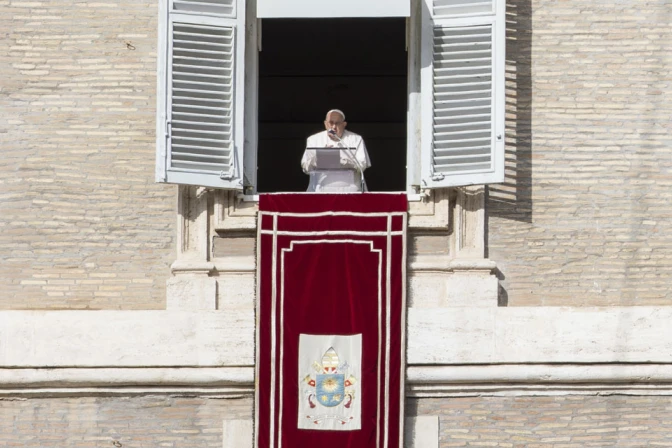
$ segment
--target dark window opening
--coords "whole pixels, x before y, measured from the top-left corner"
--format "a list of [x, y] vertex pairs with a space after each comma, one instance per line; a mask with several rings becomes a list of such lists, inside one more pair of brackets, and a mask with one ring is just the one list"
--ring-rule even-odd
[[264, 19], [262, 25], [262, 50], [259, 54], [259, 94], [258, 115], [259, 125], [257, 163], [257, 192], [306, 191], [309, 177], [301, 171], [300, 163], [307, 137], [324, 129], [322, 122], [327, 111], [333, 108], [345, 111], [349, 130], [363, 136], [373, 166], [364, 172], [370, 191], [406, 191], [407, 54], [405, 50], [405, 20], [401, 18], [385, 19]]

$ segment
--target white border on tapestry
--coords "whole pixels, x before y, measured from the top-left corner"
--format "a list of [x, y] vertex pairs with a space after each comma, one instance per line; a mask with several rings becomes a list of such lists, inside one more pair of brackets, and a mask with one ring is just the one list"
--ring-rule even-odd
[[[399, 421], [404, 423], [405, 415], [405, 384], [406, 352], [405, 348], [406, 336], [406, 274], [407, 240], [406, 231], [402, 236], [402, 274], [401, 278], [402, 284], [402, 290], [401, 319], [400, 326], [401, 332], [400, 347], [403, 355], [400, 360], [400, 400]], [[399, 448], [404, 448], [404, 425], [401, 423], [399, 434]], [[407, 222], [408, 216], [404, 213], [402, 220], [403, 229], [407, 229]]]
[[402, 236], [404, 232], [402, 231], [389, 232], [381, 231], [383, 232], [371, 231], [320, 231], [309, 232], [293, 231], [280, 231], [274, 232], [270, 230], [266, 230], [261, 233], [267, 235], [277, 234], [283, 236], [345, 236], [349, 235], [362, 236]]
[[[256, 302], [255, 331], [256, 335], [255, 348], [255, 384], [258, 384], [258, 372], [261, 358], [260, 353], [260, 325], [261, 311], [260, 288], [261, 283], [260, 264], [257, 264], [256, 281]], [[258, 440], [259, 432], [259, 389], [258, 385], [254, 390], [255, 404], [254, 445], [255, 448], [259, 446]], [[261, 239], [262, 221], [263, 213], [260, 212], [258, 217], [257, 236], [256, 259], [257, 261], [261, 259], [261, 250], [262, 244]]]
[[[280, 379], [280, 386], [279, 421], [282, 421], [283, 413], [282, 377], [284, 358], [284, 323], [283, 319], [284, 289], [284, 266], [285, 254], [294, 250], [294, 244], [319, 244], [323, 243], [332, 244], [368, 244], [372, 253], [378, 253], [378, 279], [377, 283], [378, 291], [378, 310], [379, 316], [378, 323], [378, 378], [380, 378], [381, 362], [381, 332], [380, 323], [382, 299], [381, 285], [382, 275], [382, 250], [374, 248], [374, 241], [352, 240], [302, 240], [300, 241], [291, 241], [289, 248], [282, 248], [280, 275], [281, 275], [280, 310], [281, 316], [280, 355], [280, 367], [279, 371]], [[376, 432], [378, 441], [380, 437], [380, 413], [379, 406], [377, 406], [377, 424]], [[278, 428], [278, 448], [282, 448], [281, 444], [282, 442], [281, 436], [282, 428]], [[380, 381], [378, 381], [377, 396], [377, 402], [379, 403], [381, 394], [380, 385]], [[389, 359], [386, 359], [386, 371], [389, 370]]]
[[[271, 381], [270, 420], [269, 424], [270, 430], [270, 448], [274, 447], [275, 411], [275, 387], [276, 383], [275, 379], [276, 367], [276, 336], [277, 285], [277, 238], [278, 216], [274, 214], [273, 219], [273, 228], [274, 230], [272, 252], [273, 250], [272, 265], [272, 294], [271, 307], [272, 311], [271, 316], [271, 352], [270, 356], [271, 364]], [[281, 426], [281, 420], [278, 418], [279, 426]], [[282, 439], [278, 438], [278, 445]]]
[[[385, 405], [385, 448], [388, 446], [389, 404], [389, 396], [390, 336], [390, 310], [391, 294], [390, 290], [391, 260], [391, 242], [393, 236], [402, 236], [402, 291], [401, 340], [402, 356], [405, 342], [406, 296], [405, 286], [406, 282], [406, 238], [407, 212], [377, 213], [337, 212], [301, 213], [259, 212], [258, 235], [259, 247], [257, 253], [259, 258], [261, 244], [259, 239], [261, 234], [273, 234], [272, 281], [271, 350], [271, 372], [270, 445], [274, 447], [275, 405], [275, 374], [276, 370], [275, 355], [275, 335], [277, 308], [277, 235], [305, 236], [340, 235], [375, 236], [387, 236], [386, 293], [386, 322]], [[306, 232], [277, 231], [279, 216], [286, 217], [354, 216], [359, 217], [388, 217], [387, 232], [328, 231]], [[382, 319], [380, 282], [382, 276], [381, 249], [373, 249], [373, 241], [351, 240], [305, 240], [291, 242], [290, 249], [282, 249], [281, 284], [281, 304], [284, 300], [284, 253], [293, 250], [293, 244], [318, 243], [343, 243], [370, 244], [372, 252], [379, 252], [379, 277], [378, 281], [379, 295], [379, 323]], [[405, 357], [400, 360], [400, 419], [404, 419], [405, 369]], [[262, 231], [262, 219], [264, 215], [273, 216], [273, 231]], [[392, 232], [392, 216], [402, 216], [403, 230]], [[380, 409], [377, 405], [377, 443], [380, 447]], [[282, 344], [284, 330], [281, 326], [280, 364], [282, 368], [284, 352]], [[258, 411], [255, 420], [255, 443], [258, 447]], [[379, 324], [378, 331], [379, 346], [378, 351], [380, 355], [382, 334]], [[403, 430], [399, 429], [400, 448], [403, 448]], [[281, 426], [278, 431], [278, 448], [281, 448]], [[381, 372], [381, 359], [379, 355], [378, 364], [378, 379]], [[279, 422], [282, 417], [282, 395], [281, 396]], [[259, 349], [257, 351], [257, 370], [260, 362]], [[258, 406], [258, 390], [255, 394], [255, 405]], [[379, 383], [377, 403], [380, 403], [380, 385]], [[258, 319], [260, 319], [260, 301], [258, 301]], [[284, 317], [282, 308], [280, 319], [282, 325]], [[257, 287], [259, 291], [260, 278], [257, 278]], [[282, 380], [282, 370], [280, 370], [280, 379]], [[282, 381], [279, 389], [282, 393]], [[259, 328], [257, 334], [259, 338]]]
[[328, 211], [326, 212], [302, 213], [271, 212], [259, 212], [271, 216], [294, 217], [311, 217], [334, 216], [346, 216], [365, 217], [363, 218], [372, 217], [404, 216], [406, 216], [408, 212], [377, 212], [373, 213], [359, 212], [348, 212]]
[[[386, 343], [385, 351], [386, 349], [385, 380], [386, 391], [389, 391], [390, 387], [389, 383], [390, 371], [390, 353], [391, 349], [390, 345], [391, 335], [390, 331], [391, 315], [390, 309], [391, 307], [391, 246], [392, 237], [391, 233], [392, 229], [392, 216], [388, 216], [387, 221], [387, 235], [386, 242], [387, 246], [386, 257], [386, 331], [385, 339]], [[384, 422], [386, 430], [389, 426], [389, 393], [386, 393], [384, 397], [385, 403], [384, 409], [385, 415]], [[388, 448], [388, 439], [389, 435], [387, 430], [384, 435], [384, 448]]]

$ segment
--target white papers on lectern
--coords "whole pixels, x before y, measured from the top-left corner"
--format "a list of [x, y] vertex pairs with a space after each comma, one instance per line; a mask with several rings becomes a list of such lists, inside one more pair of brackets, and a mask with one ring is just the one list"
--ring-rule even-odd
[[315, 170], [351, 170], [354, 168], [341, 165], [341, 151], [346, 151], [349, 155], [348, 159], [352, 159], [357, 148], [325, 147], [309, 147], [305, 149], [315, 151]]

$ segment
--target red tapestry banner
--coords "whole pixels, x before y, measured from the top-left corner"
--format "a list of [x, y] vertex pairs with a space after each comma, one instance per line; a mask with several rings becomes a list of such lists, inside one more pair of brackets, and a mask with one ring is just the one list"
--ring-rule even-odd
[[403, 448], [405, 348], [405, 289], [407, 199], [405, 194], [278, 194], [260, 195], [257, 246], [257, 326], [255, 420], [255, 448]]

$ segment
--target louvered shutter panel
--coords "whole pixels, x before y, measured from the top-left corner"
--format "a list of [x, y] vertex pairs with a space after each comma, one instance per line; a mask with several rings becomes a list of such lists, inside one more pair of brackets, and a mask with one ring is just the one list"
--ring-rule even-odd
[[159, 91], [159, 120], [157, 140], [157, 181], [162, 182], [222, 188], [242, 189], [243, 132], [242, 125], [244, 93], [244, 20], [239, 17], [244, 8], [244, 0], [172, 0], [168, 5], [165, 30], [165, 72], [160, 74], [162, 81]]
[[235, 18], [236, 16], [236, 0], [173, 0], [173, 11], [178, 12], [197, 13]]
[[454, 17], [474, 16], [480, 14], [494, 14], [494, 4], [493, 0], [433, 0], [432, 7], [432, 16], [436, 19]]
[[424, 187], [433, 188], [502, 182], [504, 178], [504, 45], [505, 34], [504, 4], [498, 0], [427, 0], [427, 7], [423, 16], [422, 63], [423, 126], [422, 133], [422, 183]]

